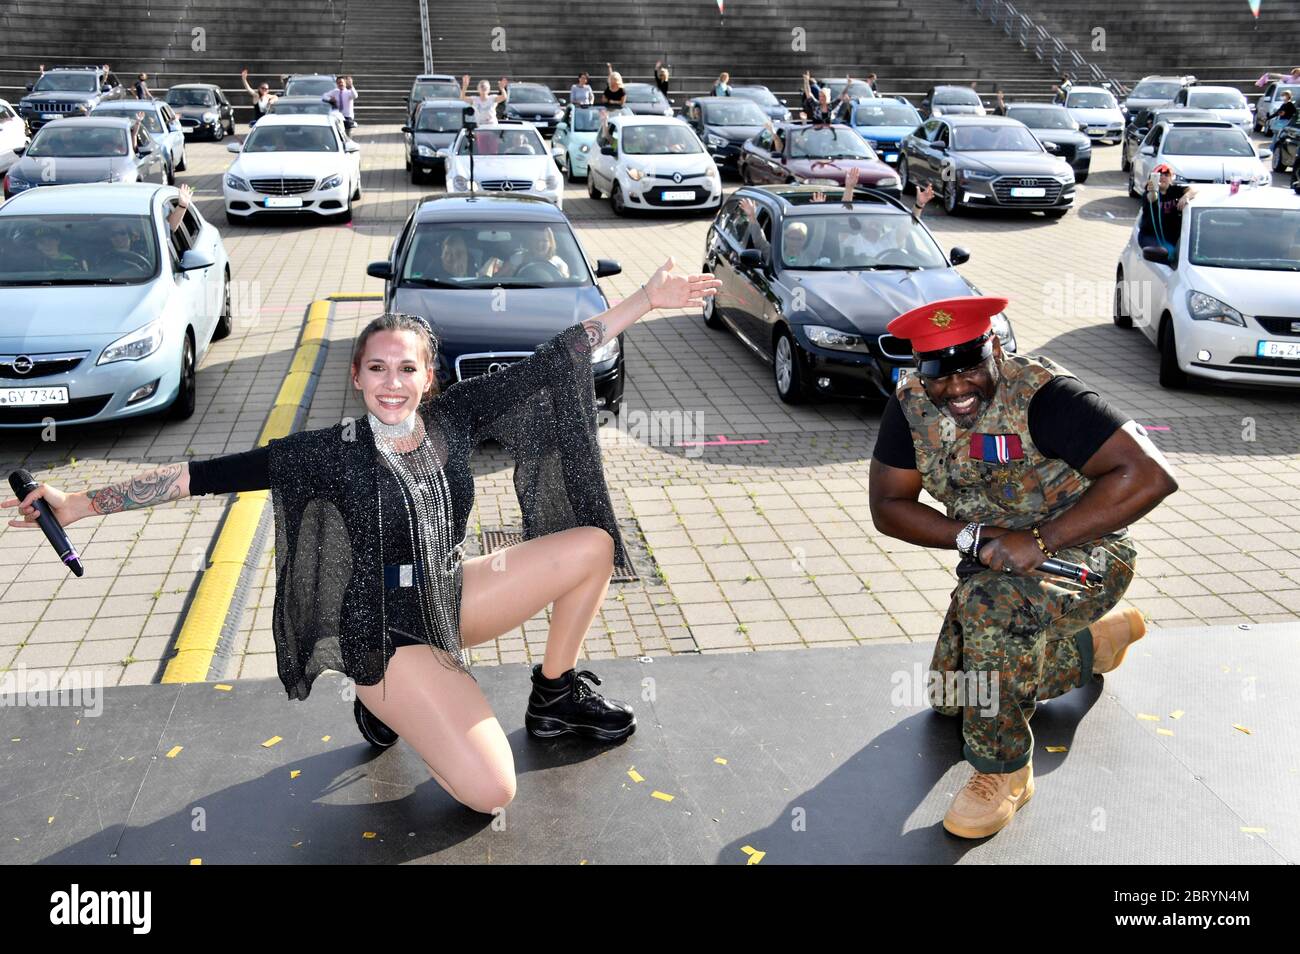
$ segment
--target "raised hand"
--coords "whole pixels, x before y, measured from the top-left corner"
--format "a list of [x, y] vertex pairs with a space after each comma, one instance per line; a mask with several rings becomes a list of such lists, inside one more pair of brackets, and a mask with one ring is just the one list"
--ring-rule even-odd
[[917, 190], [916, 195], [916, 204], [923, 207], [934, 197], [934, 188], [932, 183], [927, 183], [925, 187]]
[[721, 282], [710, 274], [686, 274], [677, 272], [674, 257], [669, 257], [644, 286], [647, 298], [653, 308], [680, 308], [703, 304], [703, 298], [711, 296], [720, 288]]
[[0, 509], [17, 508], [23, 517], [8, 520], [9, 527], [38, 529], [36, 509], [32, 502], [38, 498], [44, 499], [50, 511], [63, 527], [89, 514], [75, 505], [75, 495], [64, 493], [46, 483], [42, 483], [22, 500], [12, 498], [0, 501]]

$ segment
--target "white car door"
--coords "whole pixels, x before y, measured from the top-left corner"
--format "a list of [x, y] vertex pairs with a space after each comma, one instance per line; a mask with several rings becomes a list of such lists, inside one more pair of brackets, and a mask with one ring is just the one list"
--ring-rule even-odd
[[612, 188], [613, 170], [616, 157], [604, 154], [604, 147], [614, 145], [618, 127], [612, 124], [605, 127], [604, 132], [597, 137], [589, 161], [589, 176], [597, 187], [603, 191], [607, 192]]
[[[196, 364], [204, 353], [215, 328], [216, 311], [209, 303], [208, 281], [213, 268], [182, 271], [180, 265], [185, 253], [195, 247], [190, 230], [197, 221], [189, 211], [175, 230], [169, 229], [166, 218], [176, 206], [176, 200], [168, 200], [163, 206], [164, 219], [162, 225], [165, 246], [170, 246], [173, 282], [179, 302], [175, 312], [194, 328]], [[203, 248], [197, 248], [202, 254], [209, 254]]]
[[28, 139], [23, 120], [6, 104], [0, 104], [0, 153], [12, 151], [27, 145]]

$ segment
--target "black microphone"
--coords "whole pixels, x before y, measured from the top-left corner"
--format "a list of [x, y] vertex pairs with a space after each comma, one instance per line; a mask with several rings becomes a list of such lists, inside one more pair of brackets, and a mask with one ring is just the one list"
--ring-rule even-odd
[[[1101, 584], [1093, 578], [1093, 571], [1087, 566], [1071, 563], [1053, 558], [1049, 558], [1035, 568], [1039, 572], [1063, 577], [1085, 586], [1096, 586]], [[990, 568], [975, 559], [963, 558], [956, 570], [958, 578], [965, 578]]]
[[[37, 513], [37, 521], [50, 544], [77, 577], [83, 576], [84, 570], [79, 557], [58, 520], [51, 512], [45, 500], [37, 497], [32, 503]], [[20, 502], [29, 494], [39, 486], [28, 470], [20, 469], [11, 473], [9, 477], [10, 486]]]

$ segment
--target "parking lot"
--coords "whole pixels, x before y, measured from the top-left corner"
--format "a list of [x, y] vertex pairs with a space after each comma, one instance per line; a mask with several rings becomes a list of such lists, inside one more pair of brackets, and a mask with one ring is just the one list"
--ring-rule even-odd
[[[874, 405], [826, 404], [789, 407], [776, 398], [771, 372], [728, 333], [709, 331], [696, 314], [658, 313], [628, 331], [626, 426], [604, 428], [607, 480], [637, 557], [638, 582], [614, 585], [585, 645], [590, 657], [829, 646], [881, 640], [933, 641], [954, 582], [952, 553], [914, 548], [876, 533], [867, 508], [867, 470], [880, 410]], [[1110, 316], [1114, 270], [1138, 206], [1126, 194], [1118, 147], [1100, 146], [1074, 211], [1055, 222], [1039, 215], [946, 217], [936, 202], [924, 219], [944, 247], [965, 246], [973, 256], [961, 269], [984, 293], [1007, 296], [1021, 352], [1047, 354], [1146, 426], [1177, 470], [1181, 491], [1133, 528], [1139, 547], [1138, 577], [1125, 598], [1159, 627], [1295, 621], [1300, 607], [1300, 505], [1300, 425], [1295, 392], [1198, 387], [1171, 393], [1157, 385], [1157, 353], [1137, 331], [1114, 328]], [[288, 366], [307, 305], [332, 294], [377, 294], [382, 284], [366, 276], [366, 263], [385, 257], [413, 202], [442, 183], [413, 186], [404, 170], [401, 134], [395, 127], [358, 128], [366, 193], [351, 225], [285, 221], [241, 228], [225, 225], [219, 179], [232, 158], [222, 144], [190, 143], [188, 169], [177, 180], [193, 185], [200, 208], [223, 232], [235, 283], [235, 334], [215, 344], [198, 372], [199, 406], [191, 421], [59, 430], [54, 437], [4, 432], [4, 460], [66, 490], [94, 488], [179, 458], [238, 452], [252, 447]], [[69, 532], [87, 565], [85, 578], [70, 578], [39, 534], [2, 528], [0, 666], [102, 669], [108, 685], [155, 682], [169, 653], [228, 499], [200, 498], [78, 523]], [[563, 206], [590, 258], [616, 258], [623, 273], [601, 282], [611, 300], [631, 294], [669, 254], [689, 270], [699, 268], [709, 219], [702, 216], [619, 219], [581, 185], [568, 185]], [[306, 426], [324, 426], [360, 412], [346, 377], [350, 341], [380, 305], [366, 300], [334, 305], [329, 356]], [[231, 678], [275, 675], [270, 616], [274, 579], [268, 543], [225, 675]], [[517, 512], [508, 475], [489, 454], [479, 464], [479, 498], [470, 530], [510, 527]], [[484, 663], [531, 660], [545, 642], [542, 616], [475, 654]]]

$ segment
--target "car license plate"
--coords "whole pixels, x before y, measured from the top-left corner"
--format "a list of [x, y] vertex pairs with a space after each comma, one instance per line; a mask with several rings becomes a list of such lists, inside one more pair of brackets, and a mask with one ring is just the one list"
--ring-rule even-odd
[[264, 206], [268, 208], [301, 208], [303, 204], [303, 200], [298, 197], [266, 197], [264, 200]]
[[60, 404], [67, 404], [69, 400], [67, 386], [58, 387], [42, 387], [4, 388], [0, 389], [0, 405], [9, 406], [38, 406]]
[[1039, 187], [1013, 187], [1010, 191], [1010, 195], [1015, 198], [1038, 198], [1045, 197], [1046, 192], [1045, 188]]
[[42, 114], [42, 118], [48, 120], [59, 119], [61, 114], [55, 113], [46, 113]]
[[692, 201], [695, 197], [694, 191], [670, 191], [666, 190], [661, 193], [661, 201]]
[[891, 153], [886, 153], [884, 158], [886, 162], [891, 163], [896, 163], [898, 160], [898, 153], [895, 152]]
[[891, 377], [894, 382], [896, 382], [899, 380], [900, 374], [903, 370], [903, 366], [896, 366], [892, 368]]
[[1300, 360], [1300, 342], [1283, 342], [1262, 340], [1257, 343], [1257, 356], [1296, 360]]

